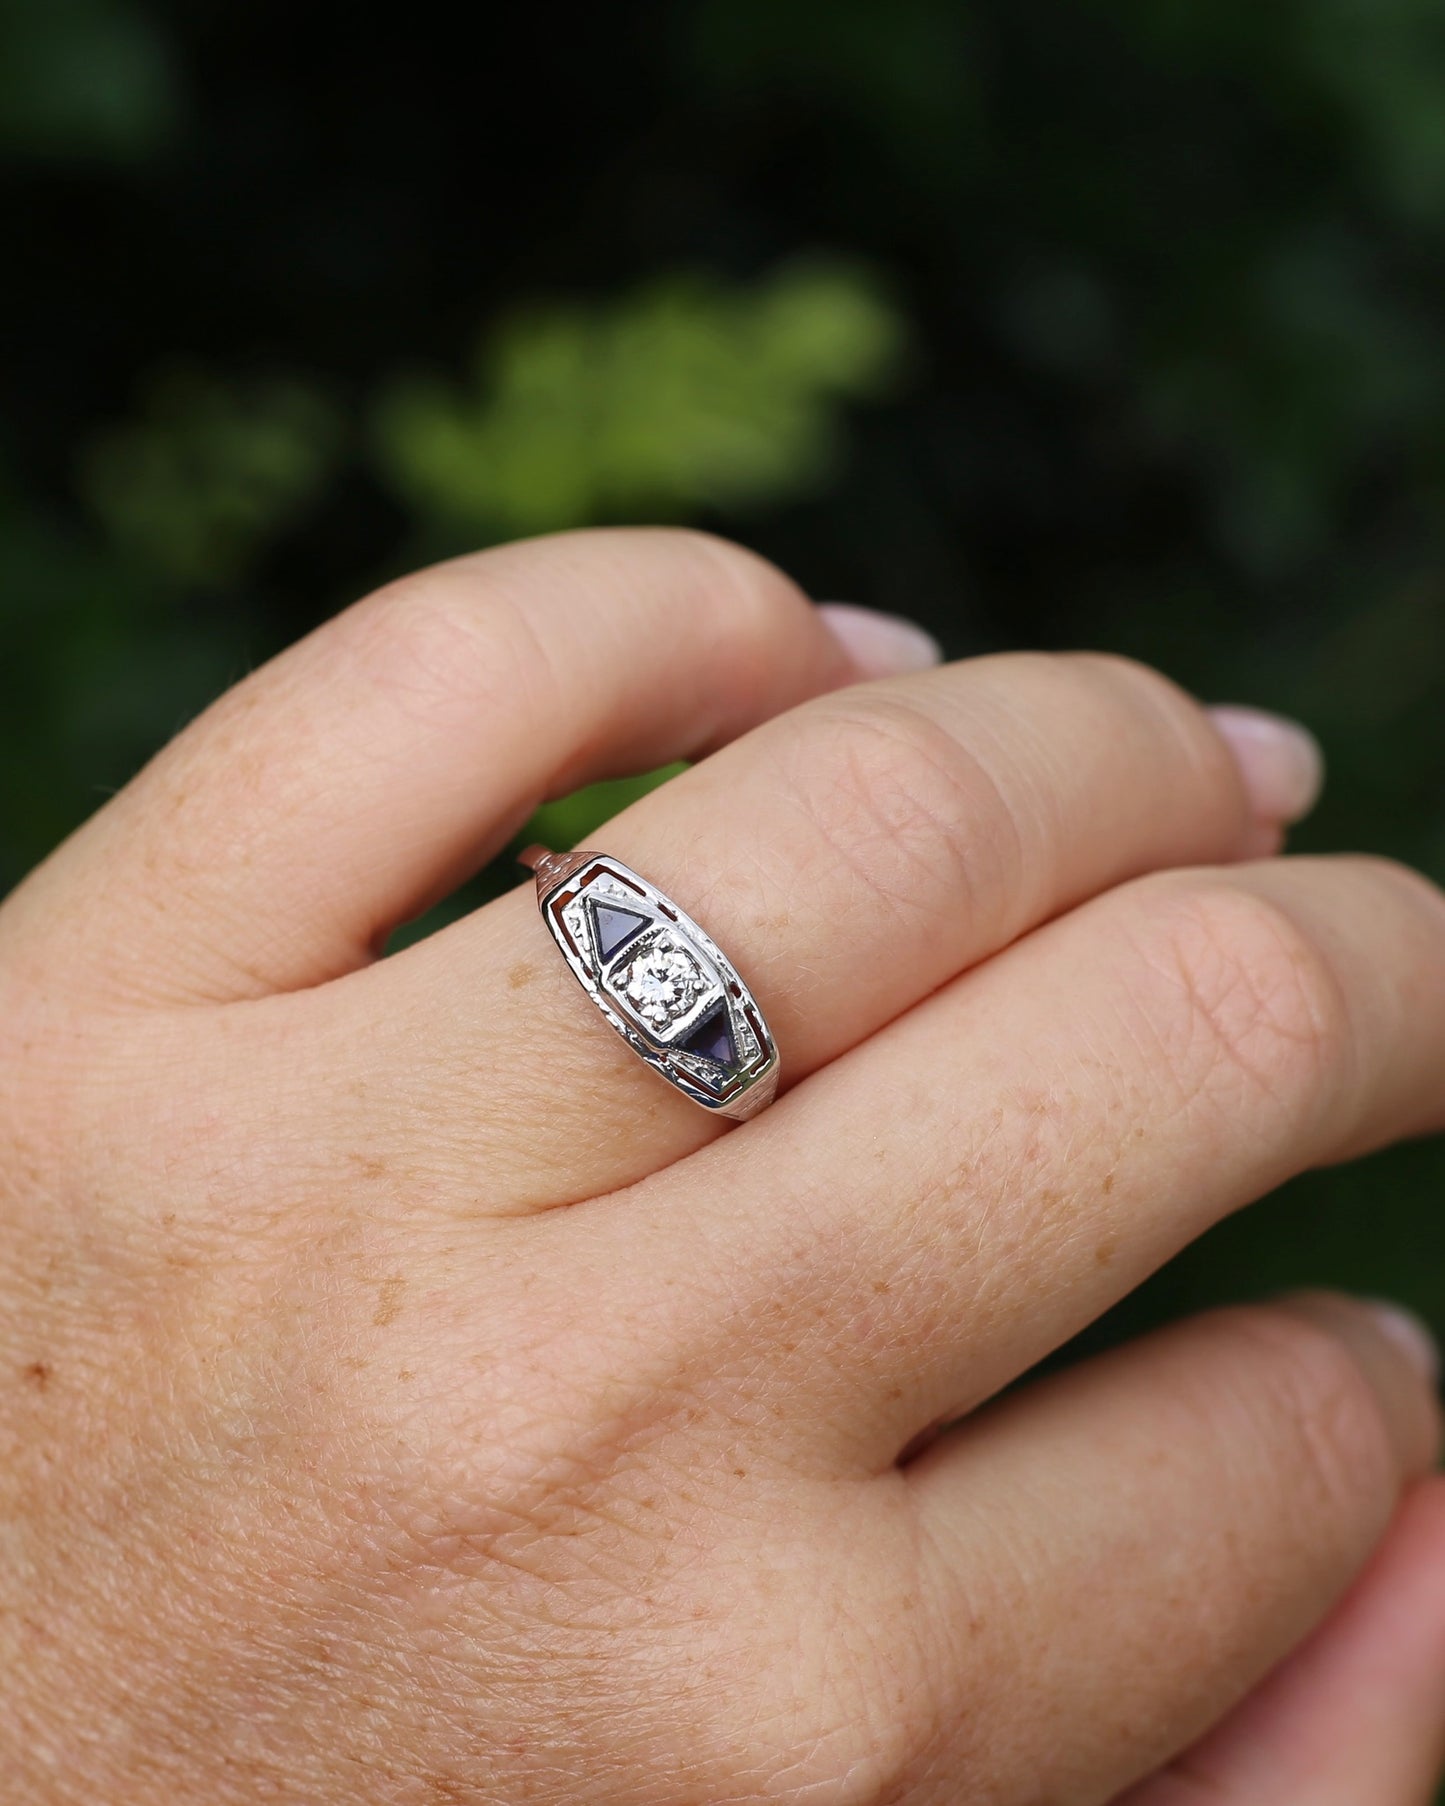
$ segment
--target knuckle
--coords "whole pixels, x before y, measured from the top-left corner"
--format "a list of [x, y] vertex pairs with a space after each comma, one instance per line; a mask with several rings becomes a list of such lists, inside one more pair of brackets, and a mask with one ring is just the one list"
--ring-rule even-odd
[[1060, 704], [1074, 712], [1084, 710], [1097, 734], [1126, 735], [1129, 744], [1149, 748], [1153, 768], [1174, 787], [1187, 783], [1194, 798], [1241, 798], [1242, 788], [1237, 763], [1197, 699], [1164, 673], [1135, 659], [1109, 652], [1083, 651], [1002, 655], [1010, 672], [1028, 673], [1056, 694]]
[[1314, 1521], [1327, 1531], [1334, 1526], [1352, 1542], [1361, 1518], [1388, 1509], [1394, 1493], [1395, 1467], [1389, 1426], [1378, 1394], [1346, 1342], [1317, 1322], [1284, 1308], [1256, 1307], [1219, 1313], [1220, 1327], [1246, 1354], [1237, 1397], [1253, 1419], [1256, 1438], [1289, 1490], [1295, 1509], [1309, 1508]]
[[979, 903], [986, 887], [990, 895], [1011, 895], [1022, 860], [1022, 834], [1009, 803], [985, 766], [929, 714], [897, 695], [857, 691], [826, 699], [782, 776], [826, 859], [852, 872], [867, 892], [867, 902], [911, 923], [919, 915], [934, 921], [938, 896], [946, 889], [958, 893], [965, 907]]
[[777, 566], [757, 552], [705, 530], [679, 527], [646, 529], [648, 537], [664, 553], [684, 588], [693, 588], [717, 601], [721, 592], [735, 611], [761, 614], [781, 596], [802, 601], [802, 592]]
[[727, 681], [729, 655], [755, 649], [762, 658], [780, 611], [811, 612], [812, 606], [798, 586], [776, 565], [751, 549], [701, 529], [685, 527], [595, 529], [560, 535], [548, 542], [560, 577], [573, 582], [608, 577], [612, 594], [623, 595], [643, 589], [656, 598], [659, 610], [687, 623], [689, 631], [703, 634], [712, 653], [724, 662], [716, 675]]
[[1270, 1104], [1292, 1119], [1328, 1107], [1340, 1064], [1351, 1044], [1350, 1013], [1341, 981], [1324, 949], [1275, 900], [1224, 882], [1144, 880], [1145, 924], [1140, 937], [1148, 988], [1141, 1002], [1184, 1098], [1209, 1097], [1232, 1109]]
[[424, 717], [449, 704], [476, 708], [479, 690], [495, 683], [514, 684], [519, 675], [515, 658], [498, 658], [497, 631], [500, 612], [479, 603], [439, 571], [418, 573], [396, 580], [350, 611], [340, 622], [343, 652], [369, 684], [409, 715]]
[[1161, 749], [1160, 769], [1169, 772], [1173, 782], [1188, 781], [1195, 796], [1235, 799], [1242, 804], [1242, 782], [1235, 758], [1197, 700], [1165, 674], [1150, 666], [1118, 654], [1089, 652], [1073, 655], [1079, 673], [1094, 685], [1106, 706], [1116, 713], [1122, 707], [1139, 720], [1149, 741]]
[[1089, 652], [1080, 655], [1085, 666], [1113, 691], [1128, 698], [1133, 705], [1179, 729], [1187, 729], [1213, 744], [1216, 738], [1209, 726], [1207, 717], [1197, 698], [1168, 675], [1151, 665], [1116, 653]]
[[556, 644], [536, 626], [536, 596], [597, 591], [624, 616], [621, 598], [632, 596], [631, 613], [672, 639], [683, 630], [702, 641], [715, 691], [747, 697], [767, 678], [780, 613], [811, 608], [796, 585], [764, 557], [698, 529], [595, 529], [504, 548], [402, 577], [367, 598], [338, 621], [339, 643], [372, 683], [412, 713], [428, 716], [450, 704], [471, 711], [491, 700], [538, 719], [577, 689], [577, 652], [564, 643]]
[[779, 646], [779, 627], [789, 614], [812, 616], [812, 605], [791, 578], [763, 556], [735, 543], [696, 528], [646, 529], [654, 553], [661, 552], [660, 589], [688, 632], [700, 636], [715, 705], [730, 715], [747, 709], [774, 684]]
[[1170, 678], [1156, 668], [1140, 661], [1115, 652], [1083, 651], [1064, 655], [1070, 666], [1114, 695], [1122, 695], [1144, 707], [1174, 716], [1197, 717], [1201, 712], [1193, 698]]

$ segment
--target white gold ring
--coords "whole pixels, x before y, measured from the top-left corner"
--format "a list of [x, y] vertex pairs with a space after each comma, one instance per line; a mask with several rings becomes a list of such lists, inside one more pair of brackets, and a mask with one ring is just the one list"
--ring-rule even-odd
[[535, 873], [539, 909], [570, 970], [600, 1012], [643, 1061], [698, 1106], [734, 1120], [747, 1120], [773, 1102], [778, 1082], [779, 1054], [756, 1000], [723, 953], [701, 927], [667, 896], [619, 861], [591, 850], [557, 854], [533, 845], [519, 859]]

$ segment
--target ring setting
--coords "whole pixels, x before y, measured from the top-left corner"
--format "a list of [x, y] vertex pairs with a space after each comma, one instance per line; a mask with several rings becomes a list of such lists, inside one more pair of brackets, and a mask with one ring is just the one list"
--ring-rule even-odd
[[678, 904], [620, 861], [592, 850], [560, 854], [530, 846], [519, 858], [535, 872], [539, 910], [570, 970], [608, 1023], [653, 1070], [703, 1109], [736, 1120], [747, 1120], [767, 1106], [776, 1095], [779, 1061], [776, 1046], [755, 998], [716, 943]]

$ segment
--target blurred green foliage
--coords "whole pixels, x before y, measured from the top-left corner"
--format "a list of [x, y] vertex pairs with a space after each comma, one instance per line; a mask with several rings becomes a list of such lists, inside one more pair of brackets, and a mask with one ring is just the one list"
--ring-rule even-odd
[[416, 517], [452, 537], [494, 539], [626, 518], [687, 519], [700, 508], [778, 505], [827, 481], [840, 451], [837, 402], [876, 393], [898, 364], [901, 335], [898, 317], [864, 279], [844, 269], [798, 264], [743, 290], [698, 277], [668, 277], [605, 305], [534, 306], [505, 321], [478, 349], [474, 387], [460, 390], [438, 379], [404, 378], [389, 384], [376, 410], [375, 444], [382, 469]]
[[0, 9], [0, 148], [49, 161], [124, 160], [148, 156], [171, 136], [177, 123], [178, 93], [165, 34], [143, 8], [116, 0], [44, 0], [44, 4], [8, 0]]
[[[11, 0], [0, 17], [0, 148], [18, 258], [7, 278], [0, 464], [0, 887], [12, 881], [216, 689], [347, 599], [420, 559], [516, 533], [597, 520], [683, 518], [749, 539], [813, 590], [916, 614], [958, 654], [1010, 644], [1105, 644], [1158, 663], [1199, 692], [1297, 711], [1326, 742], [1332, 782], [1301, 846], [1377, 846], [1445, 877], [1445, 12], [1432, 0], [894, 0], [656, 0], [555, 17], [462, 18], [425, 0], [385, 17], [209, 0]], [[1316, 1280], [1399, 1294], [1445, 1326], [1445, 1150], [1435, 1143], [1306, 1181], [1207, 1238], [1098, 1332], [1109, 1336], [1221, 1296]], [[454, 911], [513, 878], [499, 867], [459, 894]], [[583, 833], [585, 802], [552, 828]]]
[[161, 368], [147, 379], [135, 418], [99, 430], [82, 448], [77, 468], [77, 489], [122, 553], [162, 582], [188, 586], [224, 584], [243, 574], [259, 552], [312, 498], [334, 468], [340, 424], [316, 387], [297, 381], [230, 382], [198, 367]]

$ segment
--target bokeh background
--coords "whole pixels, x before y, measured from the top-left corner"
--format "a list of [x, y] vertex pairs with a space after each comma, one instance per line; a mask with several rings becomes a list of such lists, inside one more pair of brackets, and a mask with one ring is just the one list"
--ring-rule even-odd
[[[413, 564], [520, 534], [600, 521], [694, 521], [758, 546], [817, 593], [914, 614], [958, 654], [1008, 646], [1103, 645], [1156, 662], [1206, 698], [1254, 701], [1301, 715], [1326, 742], [1331, 786], [1300, 846], [1381, 848], [1445, 877], [1445, 8], [1430, 0], [650, 0], [581, 8], [356, 7], [288, 0], [5, 0], [0, 9], [0, 143], [6, 213], [0, 444], [0, 890], [9, 885], [224, 685], [344, 602]], [[1209, 1236], [1097, 1334], [1213, 1300], [1321, 1281], [1402, 1297], [1445, 1328], [1445, 1145], [1436, 1142], [1303, 1182]], [[591, 798], [554, 812], [559, 839], [581, 833], [598, 806]], [[515, 875], [490, 871], [448, 907], [466, 908]]]

